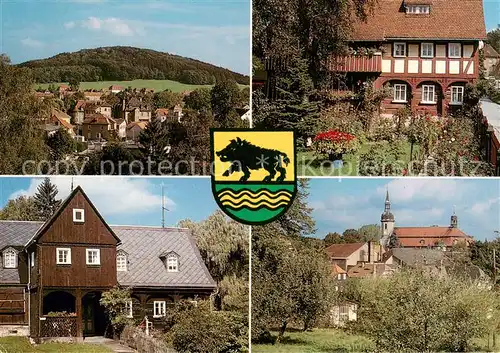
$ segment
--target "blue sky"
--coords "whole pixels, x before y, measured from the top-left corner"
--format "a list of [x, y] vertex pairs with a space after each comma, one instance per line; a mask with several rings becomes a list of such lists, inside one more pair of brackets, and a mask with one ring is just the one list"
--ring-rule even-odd
[[496, 28], [500, 25], [500, 0], [484, 0], [484, 2], [485, 19], [487, 31], [490, 31]]
[[[210, 178], [136, 178], [108, 177], [74, 177], [74, 185], [80, 185], [108, 223], [114, 225], [140, 225], [161, 226], [161, 184], [164, 184], [165, 197], [168, 210], [165, 214], [165, 225], [170, 226], [175, 226], [179, 220], [188, 218], [194, 221], [199, 221], [205, 219], [218, 209], [211, 192]], [[15, 198], [20, 195], [33, 195], [42, 178], [20, 177], [0, 177], [0, 207], [4, 206], [9, 199]], [[50, 178], [58, 188], [60, 198], [64, 198], [70, 193], [71, 177], [62, 176]]]
[[52, 56], [61, 52], [71, 52], [86, 48], [121, 45], [134, 46], [172, 53], [201, 60], [245, 74], [249, 74], [250, 48], [250, 0], [120, 0], [0, 0], [0, 51], [8, 54], [14, 63]]
[[329, 232], [342, 232], [349, 228], [357, 228], [367, 224], [379, 224], [384, 207], [386, 187], [389, 189], [392, 211], [395, 216], [396, 226], [428, 226], [437, 225], [448, 226], [454, 207], [458, 217], [460, 229], [479, 240], [495, 238], [494, 230], [500, 230], [500, 179], [493, 179], [401, 178], [397, 179], [365, 178], [345, 178], [341, 179], [311, 179], [310, 186], [309, 206], [314, 208], [313, 214], [317, 228], [316, 237], [323, 238]]

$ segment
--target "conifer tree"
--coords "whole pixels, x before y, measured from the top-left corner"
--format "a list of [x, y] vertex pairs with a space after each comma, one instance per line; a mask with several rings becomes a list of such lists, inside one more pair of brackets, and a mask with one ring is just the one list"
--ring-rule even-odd
[[49, 178], [45, 178], [43, 182], [37, 187], [37, 192], [34, 196], [34, 201], [37, 211], [39, 219], [43, 221], [49, 219], [58, 208], [61, 204], [61, 200], [56, 198], [58, 191], [56, 185], [52, 184]]
[[148, 123], [146, 127], [139, 136], [139, 141], [142, 146], [141, 151], [147, 159], [149, 156], [153, 162], [159, 163], [166, 158], [168, 142], [167, 130], [164, 125], [159, 119], [155, 119]]

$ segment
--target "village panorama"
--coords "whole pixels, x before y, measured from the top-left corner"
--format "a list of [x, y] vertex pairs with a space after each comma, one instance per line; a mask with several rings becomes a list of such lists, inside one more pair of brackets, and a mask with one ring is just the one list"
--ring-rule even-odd
[[210, 170], [209, 128], [213, 127], [234, 128], [246, 127], [250, 125], [248, 76], [196, 60], [151, 50], [128, 47], [104, 47], [57, 55], [50, 58], [13, 65], [6, 54], [0, 58], [1, 94], [4, 98], [0, 107], [2, 114], [2, 137], [0, 174], [75, 174], [126, 175], [161, 174], [208, 175]]
[[264, 226], [252, 227], [252, 352], [490, 352], [499, 350], [500, 297], [498, 291], [498, 272], [500, 244], [500, 183], [494, 179], [380, 178], [354, 178], [339, 180], [324, 178], [301, 179], [296, 201], [286, 217]]

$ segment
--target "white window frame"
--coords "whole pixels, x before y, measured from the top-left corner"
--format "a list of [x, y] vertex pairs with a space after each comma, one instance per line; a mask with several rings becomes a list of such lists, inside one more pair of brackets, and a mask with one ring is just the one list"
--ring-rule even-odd
[[[85, 221], [85, 214], [84, 209], [79, 209], [75, 208], [74, 210], [73, 208], [73, 222], [80, 223], [84, 223]], [[77, 218], [77, 214], [80, 213], [81, 215], [81, 219]]]
[[406, 10], [408, 14], [429, 14], [430, 12], [430, 6], [428, 5], [408, 5]]
[[[177, 255], [173, 254], [169, 254], [166, 259], [167, 269], [168, 272], [178, 272], [179, 270], [179, 260]], [[175, 267], [173, 263], [171, 268], [170, 260], [174, 261], [175, 259]]]
[[[394, 84], [393, 89], [393, 102], [396, 103], [407, 103], [408, 101], [408, 94], [407, 85], [405, 84]], [[402, 88], [400, 87], [404, 87], [404, 100], [398, 99], [396, 95], [398, 91], [398, 88]]]
[[[90, 249], [86, 249], [86, 264], [89, 265], [101, 265], [100, 260], [100, 249], [92, 248], [88, 248]], [[97, 253], [96, 260], [97, 258], [97, 262], [89, 262], [89, 253], [91, 253], [91, 252], [95, 252]]]
[[[71, 248], [56, 248], [56, 264], [66, 265], [71, 264]], [[59, 258], [59, 253], [63, 251], [66, 251], [67, 253], [66, 261], [60, 261]]]
[[[120, 272], [127, 272], [128, 270], [128, 262], [127, 255], [124, 253], [118, 253], [117, 256], [117, 271]], [[124, 262], [122, 263], [118, 260], [121, 258], [125, 259], [124, 260]]]
[[[463, 104], [464, 96], [464, 87], [462, 86], [451, 86], [451, 100], [450, 104], [455, 105], [461, 105]], [[461, 95], [461, 101], [452, 99], [454, 98], [454, 90], [456, 89], [458, 90], [456, 94], [459, 95]]]
[[35, 265], [35, 252], [33, 252], [35, 251], [31, 252], [30, 257], [30, 263], [31, 267], [34, 267]]
[[[166, 301], [154, 301], [153, 304], [153, 317], [155, 318], [164, 317], [166, 314]], [[157, 312], [157, 308], [159, 309]], [[158, 307], [157, 305], [158, 303]]]
[[[426, 43], [421, 43], [421, 57], [424, 58], [433, 58], [434, 56], [434, 44], [432, 43], [424, 42]], [[427, 49], [431, 48], [431, 54], [424, 54], [424, 47], [428, 48]]]
[[[462, 56], [462, 47], [460, 43], [448, 43], [448, 57], [451, 58], [461, 58]], [[452, 55], [452, 48], [458, 48], [459, 54], [457, 55]]]
[[[436, 89], [435, 85], [422, 85], [422, 99], [421, 103], [434, 104], [436, 103]], [[427, 94], [428, 96], [426, 100], [426, 89], [427, 90]], [[430, 95], [432, 92], [432, 97], [430, 97]], [[432, 98], [433, 99], [428, 99], [428, 98]]]
[[16, 251], [14, 249], [10, 248], [11, 249], [6, 249], [3, 253], [3, 266], [4, 268], [13, 269], [17, 268], [18, 262], [18, 255]]
[[134, 301], [130, 300], [129, 301], [125, 303], [125, 309], [126, 317], [129, 318], [133, 318], [133, 302]]
[[[406, 57], [407, 55], [407, 43], [405, 42], [394, 42], [393, 47], [393, 57], [398, 58]], [[397, 49], [398, 45], [403, 45], [404, 47], [404, 53], [403, 55], [399, 54], [397, 54]]]

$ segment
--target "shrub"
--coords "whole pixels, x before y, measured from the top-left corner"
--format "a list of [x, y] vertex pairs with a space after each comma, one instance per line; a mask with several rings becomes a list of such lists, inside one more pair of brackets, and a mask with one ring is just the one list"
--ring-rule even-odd
[[220, 311], [214, 311], [210, 310], [209, 303], [202, 302], [196, 307], [186, 312], [172, 328], [167, 335], [167, 339], [171, 342], [174, 348], [180, 353], [225, 353], [248, 352], [248, 317], [239, 313]]
[[400, 140], [392, 143], [382, 142], [376, 143], [367, 151], [361, 154], [359, 164], [359, 175], [366, 176], [378, 176], [401, 175], [403, 174], [407, 167], [407, 162], [403, 160], [405, 153], [405, 142]]
[[119, 335], [125, 326], [132, 323], [134, 321], [132, 319], [128, 318], [125, 312], [126, 304], [131, 300], [130, 291], [127, 289], [115, 287], [107, 291], [102, 293], [102, 296], [100, 300], [100, 304], [104, 307], [107, 314], [110, 320], [113, 330], [114, 336]]

